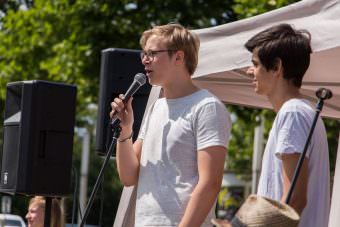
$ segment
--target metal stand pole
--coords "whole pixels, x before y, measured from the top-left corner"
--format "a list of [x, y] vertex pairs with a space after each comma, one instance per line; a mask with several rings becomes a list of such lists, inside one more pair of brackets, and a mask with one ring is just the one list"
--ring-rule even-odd
[[108, 150], [107, 154], [100, 171], [93, 189], [90, 197], [88, 201], [87, 205], [85, 209], [84, 215], [80, 224], [79, 227], [83, 227], [85, 223], [89, 213], [91, 207], [94, 200], [94, 197], [97, 192], [103, 177], [104, 173], [105, 170], [113, 153], [114, 147], [116, 144], [118, 136], [119, 137], [121, 129], [118, 125], [120, 124], [119, 118], [118, 121], [115, 125], [116, 125], [113, 129], [114, 132], [113, 135], [112, 141]]
[[302, 153], [301, 154], [296, 167], [293, 177], [292, 182], [289, 189], [288, 194], [285, 201], [286, 204], [289, 204], [290, 200], [291, 200], [292, 194], [296, 184], [305, 156], [315, 127], [319, 115], [322, 110], [325, 98], [326, 99], [332, 98], [332, 94], [330, 90], [324, 88], [320, 88], [316, 93], [316, 94], [319, 99], [316, 107], [316, 111], [311, 128], [307, 139]]

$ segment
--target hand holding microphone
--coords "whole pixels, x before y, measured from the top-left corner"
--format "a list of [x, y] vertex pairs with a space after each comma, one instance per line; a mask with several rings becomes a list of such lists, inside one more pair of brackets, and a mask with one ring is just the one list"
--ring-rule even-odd
[[144, 85], [146, 81], [146, 77], [143, 73], [139, 73], [135, 75], [133, 83], [132, 83], [127, 91], [124, 95], [119, 95], [119, 97], [115, 98], [113, 102], [111, 104], [112, 110], [110, 113], [110, 117], [111, 119], [110, 123], [112, 127], [116, 127], [115, 126], [120, 124], [121, 128], [122, 126], [122, 131], [124, 131], [124, 129], [132, 128], [133, 122], [133, 112], [131, 104], [132, 103], [132, 99], [130, 99], [140, 87]]
[[123, 94], [120, 94], [119, 97], [114, 98], [113, 102], [111, 102], [111, 106], [112, 110], [110, 113], [110, 118], [111, 118], [110, 122], [111, 126], [115, 125], [118, 118], [119, 120], [120, 126], [123, 128], [132, 128], [133, 122], [133, 116], [132, 101], [132, 97], [128, 98], [130, 99], [125, 99]]

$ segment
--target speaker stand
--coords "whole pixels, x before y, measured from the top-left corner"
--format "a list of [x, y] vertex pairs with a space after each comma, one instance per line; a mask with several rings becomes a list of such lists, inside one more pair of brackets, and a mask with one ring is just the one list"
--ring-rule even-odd
[[44, 227], [50, 227], [51, 216], [52, 202], [52, 198], [50, 197], [45, 197], [45, 206], [44, 223]]
[[85, 209], [84, 215], [79, 226], [79, 227], [83, 227], [89, 214], [90, 209], [92, 205], [95, 195], [97, 192], [99, 188], [99, 186], [102, 181], [103, 175], [104, 177], [104, 172], [106, 168], [113, 153], [114, 147], [116, 145], [117, 139], [120, 135], [121, 129], [119, 125], [120, 124], [120, 120], [118, 118], [117, 124], [112, 127], [113, 133], [112, 141], [109, 148], [105, 158], [93, 189], [89, 199], [87, 205]]

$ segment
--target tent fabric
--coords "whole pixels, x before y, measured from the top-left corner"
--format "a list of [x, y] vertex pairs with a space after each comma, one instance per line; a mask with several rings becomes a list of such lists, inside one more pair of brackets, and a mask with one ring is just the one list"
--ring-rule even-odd
[[340, 119], [340, 4], [339, 0], [305, 0], [258, 16], [214, 27], [197, 30], [193, 30], [200, 37], [201, 43], [198, 67], [193, 77], [194, 81], [199, 87], [206, 88], [217, 96], [224, 102], [239, 105], [261, 108], [271, 108], [270, 104], [266, 98], [256, 94], [252, 82], [252, 78], [246, 74], [246, 70], [251, 64], [251, 54], [245, 49], [244, 45], [249, 38], [268, 27], [282, 23], [287, 23], [292, 25], [298, 29], [306, 29], [312, 34], [312, 45], [313, 53], [311, 57], [311, 64], [303, 80], [302, 93], [305, 97], [315, 103], [317, 100], [315, 93], [317, 89], [322, 87], [330, 89], [333, 93], [333, 98], [325, 102], [321, 115], [330, 118]]

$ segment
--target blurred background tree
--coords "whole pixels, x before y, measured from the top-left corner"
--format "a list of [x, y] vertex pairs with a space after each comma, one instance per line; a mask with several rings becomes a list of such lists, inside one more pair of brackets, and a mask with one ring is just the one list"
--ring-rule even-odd
[[[286, 5], [296, 1], [290, 0], [233, 0], [227, 1], [209, 0], [152, 0], [148, 1], [126, 0], [36, 0], [32, 1], [16, 0], [0, 0], [0, 112], [3, 113], [6, 87], [7, 82], [38, 79], [74, 84], [78, 86], [77, 107], [77, 127], [86, 127], [92, 134], [95, 125], [90, 121], [96, 118], [96, 113], [87, 106], [98, 103], [100, 62], [101, 50], [111, 47], [134, 49], [139, 49], [139, 37], [144, 30], [156, 25], [178, 22], [187, 27], [194, 29], [204, 28], [222, 24], [263, 13]], [[258, 123], [255, 116], [265, 116], [265, 129], [266, 136], [274, 117], [273, 111], [254, 109], [228, 105], [234, 120], [227, 163], [228, 169], [237, 173], [250, 174], [252, 157], [254, 128]], [[100, 226], [112, 226], [113, 221], [120, 197], [121, 187], [113, 161], [105, 173], [103, 213]], [[334, 170], [337, 139], [337, 134], [340, 126], [338, 121], [326, 120], [330, 147], [331, 169]], [[91, 151], [89, 175], [89, 192], [91, 191], [99, 171], [102, 159], [95, 154], [93, 140], [91, 140]], [[19, 196], [14, 196], [13, 212], [22, 216], [26, 213], [27, 205], [27, 198]], [[100, 199], [97, 197], [87, 223], [97, 225], [100, 221]], [[73, 160], [75, 168], [79, 172], [80, 167], [81, 145], [80, 138], [75, 136]], [[72, 203], [72, 195], [67, 200], [68, 223], [71, 221]], [[2, 127], [0, 127], [0, 151], [2, 148]], [[3, 122], [3, 115], [1, 114], [0, 121]]]

